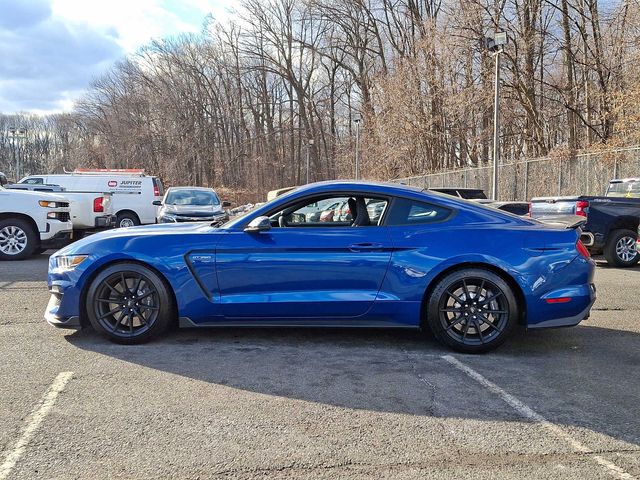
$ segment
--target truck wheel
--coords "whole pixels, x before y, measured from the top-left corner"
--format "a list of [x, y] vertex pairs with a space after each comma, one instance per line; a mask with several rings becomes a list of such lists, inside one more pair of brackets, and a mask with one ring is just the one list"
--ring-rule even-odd
[[21, 260], [27, 258], [33, 254], [39, 243], [38, 235], [27, 221], [20, 219], [6, 219], [0, 221], [0, 260]]
[[135, 226], [140, 225], [140, 221], [135, 213], [127, 212], [123, 212], [118, 214], [117, 213], [116, 228], [126, 228]]
[[613, 266], [627, 268], [636, 265], [640, 259], [640, 254], [636, 249], [636, 243], [637, 235], [634, 231], [625, 229], [615, 230], [609, 235], [609, 238], [603, 250], [603, 254], [608, 263]]

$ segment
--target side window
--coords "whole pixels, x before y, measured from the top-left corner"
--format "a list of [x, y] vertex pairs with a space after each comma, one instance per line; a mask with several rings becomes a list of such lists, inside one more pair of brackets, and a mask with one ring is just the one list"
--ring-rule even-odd
[[434, 204], [401, 198], [397, 198], [394, 202], [387, 218], [386, 225], [413, 225], [434, 223], [442, 221], [449, 217], [451, 210]]
[[304, 203], [289, 207], [271, 215], [272, 225], [280, 227], [319, 227], [378, 226], [388, 202], [384, 199], [367, 198], [358, 196], [342, 197], [327, 197], [310, 200]]
[[43, 178], [37, 177], [31, 177], [29, 178], [20, 183], [26, 184], [33, 185], [40, 185], [44, 183], [43, 180]]

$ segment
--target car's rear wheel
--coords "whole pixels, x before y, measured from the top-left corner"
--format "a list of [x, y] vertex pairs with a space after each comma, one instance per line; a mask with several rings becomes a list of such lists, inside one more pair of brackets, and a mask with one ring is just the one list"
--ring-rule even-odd
[[440, 280], [433, 290], [428, 300], [426, 320], [435, 337], [444, 344], [464, 353], [479, 353], [489, 351], [501, 345], [508, 337], [517, 321], [518, 315], [517, 301], [511, 287], [498, 275], [490, 271], [478, 268], [470, 268], [452, 272]]
[[89, 287], [86, 299], [86, 310], [90, 321], [95, 330], [112, 341], [125, 344], [135, 344], [144, 342], [166, 331], [175, 318], [175, 310], [169, 288], [160, 276], [149, 268], [133, 263], [119, 263], [106, 268], [98, 274]]
[[140, 221], [138, 217], [135, 213], [126, 211], [117, 214], [116, 223], [116, 228], [127, 228], [140, 225]]
[[0, 260], [21, 260], [27, 258], [32, 255], [38, 246], [39, 241], [37, 233], [31, 225], [27, 221], [20, 219], [6, 219], [0, 221]]
[[640, 253], [636, 249], [636, 240], [637, 236], [634, 231], [626, 229], [612, 231], [603, 250], [603, 254], [608, 263], [613, 266], [626, 268], [636, 265], [640, 259]]

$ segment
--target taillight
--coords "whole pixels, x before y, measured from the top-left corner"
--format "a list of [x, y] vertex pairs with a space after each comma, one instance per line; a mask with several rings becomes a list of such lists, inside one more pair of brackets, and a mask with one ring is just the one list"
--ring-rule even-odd
[[154, 196], [160, 196], [160, 193], [158, 185], [155, 185], [154, 183]]
[[584, 257], [586, 258], [590, 258], [590, 254], [588, 250], [584, 245], [581, 240], [578, 240], [576, 244], [576, 248], [579, 253]]
[[531, 217], [532, 217], [532, 204], [530, 201], [528, 204], [528, 216]]
[[96, 212], [101, 213], [99, 212], [104, 212], [103, 197], [96, 197], [98, 198], [94, 198], [93, 205], [93, 211]]
[[581, 200], [576, 202], [576, 206], [575, 215], [587, 217], [589, 203], [590, 202]]

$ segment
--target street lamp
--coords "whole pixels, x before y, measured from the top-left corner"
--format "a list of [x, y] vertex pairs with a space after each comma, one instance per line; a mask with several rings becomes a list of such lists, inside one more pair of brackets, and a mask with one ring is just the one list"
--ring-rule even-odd
[[27, 128], [22, 128], [8, 127], [8, 136], [12, 141], [12, 146], [13, 158], [15, 165], [16, 183], [20, 178], [20, 155], [16, 155], [16, 139], [20, 140], [24, 140], [27, 135]]
[[306, 183], [309, 184], [310, 182], [310, 150], [314, 144], [314, 140], [313, 139], [309, 139], [307, 143], [306, 152]]
[[356, 132], [355, 155], [355, 179], [358, 180], [359, 178], [359, 156], [360, 124], [362, 120], [361, 115], [357, 114], [354, 118], [354, 122], [356, 126]]
[[499, 148], [499, 135], [500, 129], [499, 106], [500, 84], [500, 55], [503, 51], [504, 46], [507, 42], [507, 36], [506, 32], [500, 31], [496, 31], [493, 37], [489, 37], [485, 38], [485, 44], [490, 53], [495, 59], [495, 72], [494, 101], [494, 120], [493, 143], [493, 173], [492, 200], [498, 200], [498, 168], [500, 155]]

